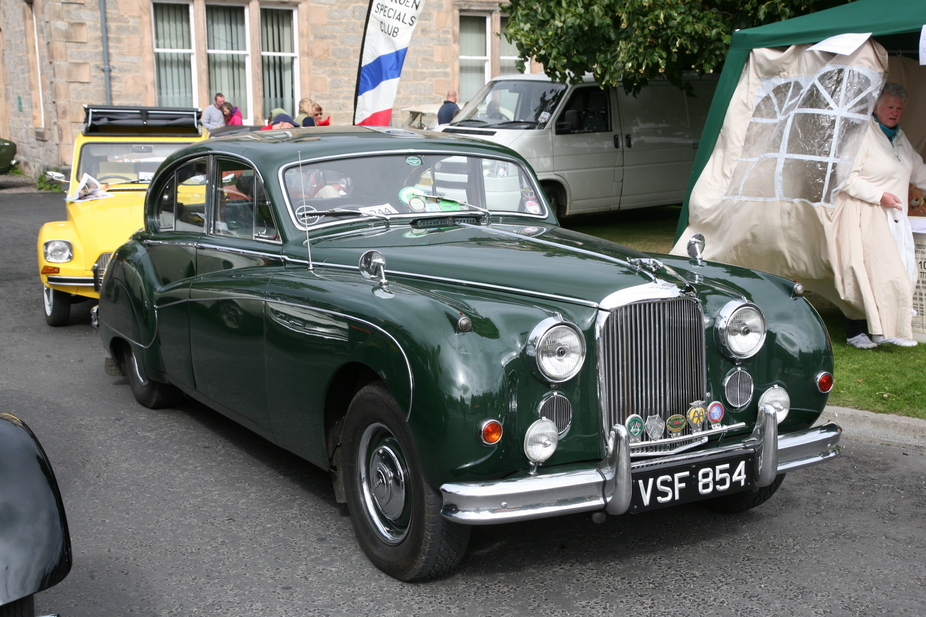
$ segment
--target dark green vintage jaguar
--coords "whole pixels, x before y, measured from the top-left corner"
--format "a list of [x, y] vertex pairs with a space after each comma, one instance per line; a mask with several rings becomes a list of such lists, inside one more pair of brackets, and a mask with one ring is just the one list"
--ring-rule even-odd
[[143, 229], [113, 255], [103, 281], [97, 322], [112, 373], [125, 373], [138, 402], [152, 408], [174, 404], [185, 393], [332, 473], [337, 499], [347, 502], [359, 544], [376, 566], [400, 580], [423, 580], [448, 573], [464, 555], [471, 527], [590, 511], [596, 520], [700, 500], [716, 510], [736, 511], [758, 506], [773, 495], [787, 473], [838, 455], [839, 426], [814, 426], [832, 388], [832, 353], [827, 331], [797, 284], [774, 276], [701, 260], [694, 238], [690, 258], [652, 256], [559, 227], [528, 165], [509, 149], [441, 134], [355, 127], [251, 132], [213, 139], [179, 150], [163, 163], [149, 187]]

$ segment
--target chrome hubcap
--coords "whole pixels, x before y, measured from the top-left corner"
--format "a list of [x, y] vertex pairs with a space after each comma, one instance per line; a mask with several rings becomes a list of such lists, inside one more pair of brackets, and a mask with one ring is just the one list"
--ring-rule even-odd
[[384, 424], [376, 423], [367, 427], [362, 437], [358, 454], [358, 466], [365, 508], [369, 519], [382, 540], [389, 544], [398, 544], [407, 535], [410, 512], [409, 501], [411, 496], [406, 465], [397, 440]]

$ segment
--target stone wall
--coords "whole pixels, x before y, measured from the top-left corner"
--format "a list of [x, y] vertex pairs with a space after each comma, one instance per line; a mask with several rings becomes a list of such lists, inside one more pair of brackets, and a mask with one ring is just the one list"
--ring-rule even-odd
[[[0, 0], [0, 94], [6, 107], [0, 114], [0, 135], [16, 141], [22, 169], [30, 175], [72, 164], [74, 138], [84, 118], [83, 104], [156, 105], [151, 0], [104, 0], [106, 5], [111, 101], [107, 101], [106, 77], [99, 0]], [[272, 5], [298, 7], [301, 97], [311, 97], [322, 105], [334, 124], [351, 125], [359, 52], [369, 3], [363, 0], [279, 0]], [[394, 109], [393, 124], [400, 124], [404, 118], [400, 108], [426, 103], [441, 103], [448, 89], [457, 89], [457, 12], [462, 9], [497, 10], [497, 0], [469, 0], [465, 7], [457, 0], [426, 0], [408, 53]], [[212, 103], [206, 75], [204, 25], [196, 25], [199, 107]], [[261, 109], [260, 72], [259, 33], [252, 32], [252, 76], [255, 83], [253, 109]], [[33, 10], [38, 37], [37, 53], [28, 51]], [[203, 15], [205, 0], [193, 0], [195, 14]], [[249, 0], [252, 22], [261, 5], [257, 0]]]

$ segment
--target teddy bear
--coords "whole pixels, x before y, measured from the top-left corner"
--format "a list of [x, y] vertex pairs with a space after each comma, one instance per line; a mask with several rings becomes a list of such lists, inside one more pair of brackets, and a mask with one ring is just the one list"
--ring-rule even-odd
[[912, 184], [909, 185], [908, 200], [909, 207], [908, 210], [908, 216], [926, 217], [926, 195], [924, 195], [924, 190], [921, 189]]

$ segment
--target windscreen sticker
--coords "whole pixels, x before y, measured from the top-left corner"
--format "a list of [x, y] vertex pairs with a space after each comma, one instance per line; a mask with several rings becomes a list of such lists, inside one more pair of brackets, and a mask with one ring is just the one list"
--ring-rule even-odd
[[391, 204], [387, 203], [385, 204], [358, 208], [359, 212], [370, 215], [376, 215], [397, 214], [398, 212]]
[[525, 207], [529, 213], [534, 214], [541, 214], [541, 209], [540, 205], [537, 201], [529, 200], [525, 202]]
[[406, 163], [410, 166], [420, 166], [422, 162], [420, 158], [416, 156], [408, 156], [406, 159]]
[[546, 123], [550, 116], [550, 113], [546, 111], [545, 111], [540, 114], [538, 121], [541, 123]]
[[398, 196], [401, 202], [407, 205], [411, 205], [410, 202], [413, 197], [423, 195], [426, 193], [423, 190], [415, 186], [407, 186], [399, 190]]

